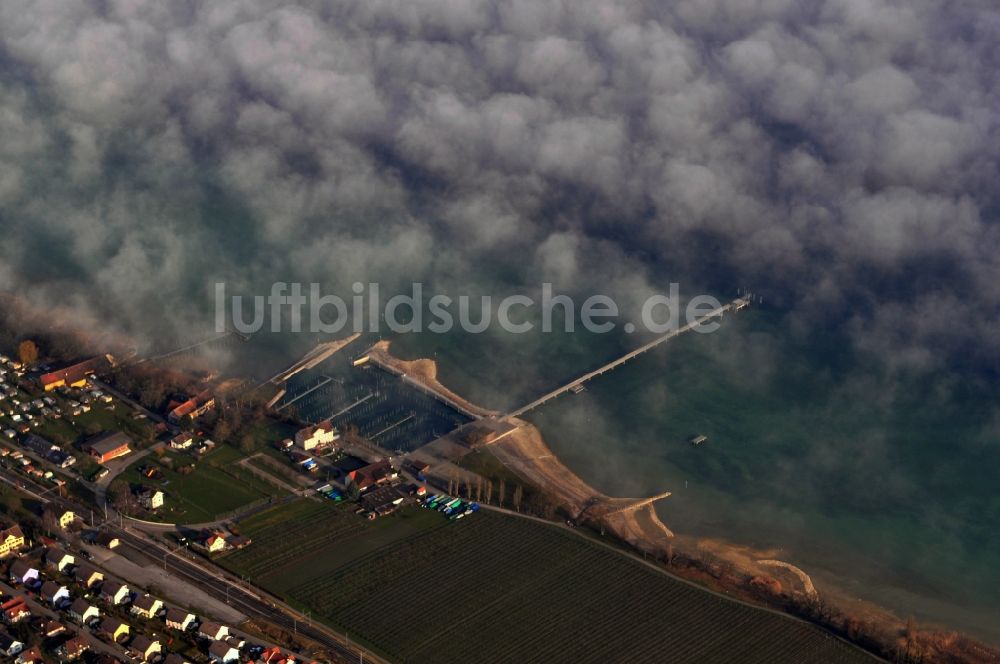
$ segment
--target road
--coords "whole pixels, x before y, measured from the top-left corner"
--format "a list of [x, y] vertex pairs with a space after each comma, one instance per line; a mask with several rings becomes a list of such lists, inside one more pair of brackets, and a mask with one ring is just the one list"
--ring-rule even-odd
[[367, 652], [362, 654], [323, 628], [318, 627], [296, 612], [290, 609], [280, 609], [270, 600], [243, 586], [237, 581], [231, 580], [222, 575], [211, 572], [192, 562], [176, 555], [168, 555], [170, 550], [128, 530], [112, 526], [112, 528], [123, 544], [157, 560], [163, 560], [170, 571], [188, 579], [221, 598], [225, 597], [227, 602], [252, 618], [259, 618], [293, 632], [300, 634], [350, 662], [382, 662]]
[[[307, 618], [279, 600], [250, 585], [228, 577], [220, 568], [209, 569], [155, 542], [146, 535], [125, 527], [119, 526], [111, 520], [93, 525], [113, 531], [122, 543], [165, 565], [168, 570], [192, 582], [217, 599], [233, 606], [249, 617], [261, 619], [304, 636], [349, 662], [387, 664], [387, 662], [352, 644], [348, 645], [346, 639], [327, 627], [314, 624]], [[7, 469], [0, 469], [0, 480], [16, 489], [45, 503], [53, 502], [80, 515], [91, 513], [89, 508], [53, 494], [28, 478], [15, 475]]]

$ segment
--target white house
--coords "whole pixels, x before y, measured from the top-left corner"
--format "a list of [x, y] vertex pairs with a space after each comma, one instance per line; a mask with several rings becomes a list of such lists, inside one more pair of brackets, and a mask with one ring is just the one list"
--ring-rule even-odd
[[106, 601], [114, 605], [118, 605], [124, 603], [130, 596], [130, 591], [127, 585], [109, 580], [104, 583], [101, 588], [101, 597]]
[[197, 620], [195, 615], [182, 609], [172, 607], [167, 610], [165, 620], [168, 627], [179, 630], [184, 631], [188, 630], [194, 623]]
[[295, 444], [300, 448], [306, 451], [309, 451], [318, 447], [327, 446], [339, 439], [339, 434], [328, 419], [315, 425], [303, 428], [296, 433], [295, 440]]
[[83, 624], [87, 624], [93, 620], [100, 618], [100, 611], [95, 607], [82, 598], [77, 598], [72, 603], [69, 608], [68, 612], [72, 618]]
[[239, 660], [239, 651], [235, 648], [222, 641], [214, 641], [209, 648], [209, 655], [212, 661], [218, 664], [229, 664]]
[[198, 636], [204, 639], [215, 640], [222, 640], [228, 636], [228, 627], [209, 621], [205, 621], [200, 626], [198, 630]]

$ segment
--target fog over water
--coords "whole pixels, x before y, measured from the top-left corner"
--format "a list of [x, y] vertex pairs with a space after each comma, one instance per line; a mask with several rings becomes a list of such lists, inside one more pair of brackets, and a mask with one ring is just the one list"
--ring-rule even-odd
[[[1000, 503], [987, 473], [998, 468], [998, 202], [1000, 14], [987, 0], [837, 0], [513, 1], [209, 2], [5, 0], [0, 12], [0, 284], [42, 306], [64, 306], [79, 326], [125, 332], [143, 345], [162, 346], [212, 332], [214, 283], [225, 282], [231, 293], [266, 294], [274, 280], [312, 282], [349, 297], [352, 282], [378, 281], [387, 295], [415, 281], [449, 295], [535, 293], [544, 280], [581, 299], [597, 291], [613, 296], [631, 321], [645, 297], [678, 281], [686, 298], [704, 292], [726, 300], [747, 285], [765, 296], [765, 306], [708, 337], [687, 337], [534, 416], [561, 456], [598, 486], [638, 492], [689, 484], [661, 508], [667, 522], [709, 534], [727, 532], [756, 544], [787, 544], [795, 557], [886, 585], [879, 595], [921, 609], [903, 590], [948, 603], [923, 613], [979, 630], [995, 606], [976, 575], [996, 581]], [[403, 351], [436, 353], [448, 383], [492, 407], [519, 403], [640, 341], [623, 334], [505, 336], [492, 330], [482, 335], [401, 339]], [[677, 449], [678, 439], [699, 431], [711, 436], [704, 450]], [[271, 358], [310, 339], [268, 339]]]

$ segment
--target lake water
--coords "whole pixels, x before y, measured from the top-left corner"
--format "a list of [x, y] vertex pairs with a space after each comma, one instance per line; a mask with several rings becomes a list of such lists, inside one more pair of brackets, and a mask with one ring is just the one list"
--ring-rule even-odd
[[[761, 548], [781, 547], [783, 557], [855, 594], [906, 615], [958, 628], [1000, 643], [1000, 494], [997, 490], [1000, 467], [1000, 394], [990, 378], [956, 371], [902, 371], [851, 351], [847, 340], [828, 330], [795, 331], [782, 312], [759, 309], [727, 317], [721, 329], [710, 335], [687, 334], [588, 384], [585, 393], [564, 396], [529, 415], [561, 460], [595, 487], [612, 494], [640, 496], [670, 489], [674, 494], [657, 506], [662, 520], [679, 533], [717, 537]], [[435, 357], [442, 382], [479, 403], [498, 409], [513, 408], [642, 342], [636, 337], [579, 333], [541, 335], [409, 335], [395, 339], [393, 351], [402, 357]], [[706, 443], [696, 448], [686, 441], [694, 433], [709, 436]]]

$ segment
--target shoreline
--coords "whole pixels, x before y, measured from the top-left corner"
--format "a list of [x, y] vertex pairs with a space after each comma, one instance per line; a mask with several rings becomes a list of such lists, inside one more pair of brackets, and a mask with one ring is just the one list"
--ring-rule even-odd
[[[801, 619], [804, 615], [797, 605], [817, 607], [817, 613], [806, 618], [870, 651], [878, 649], [884, 657], [891, 648], [919, 649], [929, 661], [938, 661], [938, 657], [949, 657], [949, 661], [1000, 662], [1000, 651], [955, 629], [931, 623], [922, 625], [919, 630], [888, 608], [851, 595], [834, 581], [835, 575], [824, 569], [812, 574], [789, 561], [778, 558], [783, 548], [755, 549], [720, 538], [711, 538], [673, 532], [661, 521], [651, 503], [626, 512], [618, 510], [644, 498], [615, 498], [593, 487], [560, 461], [535, 425], [518, 418], [506, 418], [517, 428], [497, 441], [481, 445], [491, 452], [506, 468], [557, 501], [567, 513], [585, 516], [593, 525], [599, 523], [619, 541], [664, 563], [675, 575], [703, 584], [709, 590], [721, 591]], [[456, 400], [486, 420], [499, 414], [468, 401], [439, 382], [436, 361], [426, 358], [403, 360], [391, 355], [388, 340], [376, 344], [381, 364], [393, 366], [413, 382], [438, 395], [443, 401]], [[696, 568], [692, 574], [672, 567], [673, 559], [686, 559]]]

